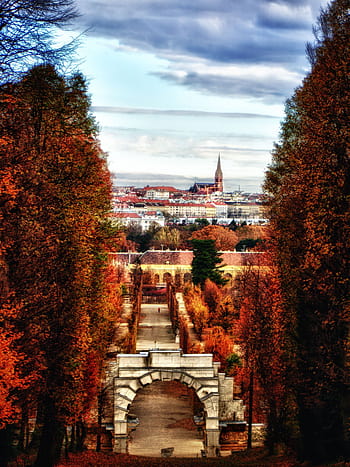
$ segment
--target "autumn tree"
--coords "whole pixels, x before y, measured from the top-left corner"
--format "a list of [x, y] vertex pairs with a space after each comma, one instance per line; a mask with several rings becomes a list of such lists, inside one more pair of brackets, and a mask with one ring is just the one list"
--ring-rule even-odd
[[137, 247], [137, 251], [146, 251], [149, 249], [156, 234], [160, 230], [160, 226], [154, 221], [147, 230], [143, 231], [141, 226], [135, 223], [131, 223], [126, 230], [126, 237], [128, 242], [132, 242]]
[[154, 237], [151, 243], [151, 245], [158, 249], [169, 249], [173, 250], [178, 249], [181, 243], [181, 235], [179, 230], [175, 228], [171, 228], [167, 227], [163, 227], [155, 233]]
[[95, 122], [89, 113], [89, 101], [83, 77], [78, 74], [69, 79], [64, 79], [50, 66], [38, 66], [33, 69], [17, 84], [4, 86], [1, 90], [2, 105], [1, 130], [1, 170], [15, 186], [12, 204], [4, 203], [1, 207], [2, 222], [1, 236], [6, 246], [2, 256], [7, 269], [9, 291], [14, 291], [14, 297], [23, 303], [16, 324], [21, 334], [18, 340], [19, 349], [25, 356], [24, 373], [34, 375], [30, 388], [21, 394], [22, 403], [37, 405], [38, 413], [43, 423], [37, 465], [53, 465], [60, 454], [65, 427], [82, 421], [98, 378], [102, 358], [117, 314], [118, 298], [108, 284], [107, 247], [111, 232], [106, 215], [110, 208], [110, 180], [105, 158], [99, 146]]
[[204, 284], [203, 291], [203, 298], [209, 309], [209, 326], [220, 326], [226, 331], [230, 331], [232, 328], [237, 317], [237, 315], [229, 289], [220, 287], [209, 279], [207, 279]]
[[203, 286], [207, 278], [218, 284], [224, 284], [225, 281], [219, 268], [222, 261], [216, 248], [214, 240], [208, 239], [193, 239], [192, 242], [193, 249], [192, 272], [192, 279], [194, 284]]
[[192, 235], [192, 239], [206, 240], [209, 239], [214, 240], [216, 249], [219, 251], [227, 251], [234, 250], [236, 245], [238, 242], [238, 237], [236, 232], [222, 226], [216, 225], [208, 225], [199, 230], [195, 231]]
[[349, 87], [350, 31], [349, 0], [334, 0], [322, 11], [315, 29], [315, 43], [308, 46], [308, 53], [311, 60], [311, 71], [286, 105], [286, 117], [281, 129], [281, 140], [274, 150], [272, 163], [267, 173], [265, 188], [268, 194], [269, 215], [276, 240], [277, 259], [284, 299], [290, 315], [295, 322], [296, 365], [299, 377], [296, 381], [295, 390], [297, 398], [303, 457], [314, 462], [326, 462], [350, 455], [349, 445], [345, 432], [346, 420], [350, 415], [343, 410], [349, 406], [349, 386], [346, 363], [349, 328], [349, 303], [350, 289], [349, 266], [350, 184], [349, 165], [350, 143], [349, 119], [350, 97]]
[[200, 288], [196, 286], [189, 286], [185, 288], [184, 299], [187, 311], [193, 323], [195, 329], [199, 337], [203, 336], [202, 335], [203, 329], [207, 326], [209, 315], [208, 308], [204, 302], [202, 296], [202, 292]]
[[213, 355], [213, 360], [221, 363], [221, 371], [225, 371], [227, 365], [227, 361], [228, 357], [232, 354], [233, 344], [232, 340], [225, 332], [221, 326], [214, 326], [207, 329], [204, 338], [205, 348], [205, 352], [212, 353]]
[[[250, 388], [249, 412], [251, 422], [254, 415], [252, 411], [260, 405], [265, 407], [265, 412], [267, 428], [266, 444], [272, 454], [277, 445], [291, 445], [294, 434], [290, 428], [292, 424], [292, 415], [295, 411], [295, 405], [290, 385], [292, 379], [292, 370], [293, 350], [290, 346], [289, 333], [289, 321], [283, 306], [280, 284], [276, 270], [271, 265], [268, 269], [260, 266], [247, 268], [239, 275], [238, 286], [240, 299], [239, 310], [239, 320], [235, 323], [234, 330], [236, 342], [240, 347], [244, 364], [250, 375], [248, 384]], [[253, 397], [253, 388], [259, 388], [259, 397]]]
[[0, 82], [3, 83], [11, 79], [16, 79], [22, 73], [39, 61], [46, 63], [62, 63], [70, 56], [74, 47], [73, 43], [55, 47], [54, 40], [55, 29], [67, 27], [77, 15], [73, 0], [48, 0], [44, 1], [22, 0], [0, 1]]

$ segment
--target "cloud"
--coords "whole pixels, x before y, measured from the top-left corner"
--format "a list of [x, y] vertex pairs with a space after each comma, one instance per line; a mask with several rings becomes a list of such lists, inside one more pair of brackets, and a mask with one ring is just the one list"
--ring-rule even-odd
[[185, 110], [157, 109], [138, 108], [109, 106], [92, 106], [91, 111], [99, 113], [109, 113], [137, 115], [152, 115], [188, 117], [202, 117], [241, 118], [256, 118], [277, 119], [281, 118], [278, 116], [262, 114], [229, 112], [215, 112], [207, 111]]
[[[186, 187], [193, 183], [193, 176], [202, 181], [215, 170], [218, 151], [222, 154], [226, 190], [240, 185], [255, 192], [262, 181], [264, 169], [269, 161], [273, 140], [277, 137], [283, 102], [301, 82], [308, 68], [305, 52], [305, 43], [312, 39], [312, 26], [323, 0], [76, 0], [81, 16], [77, 25], [79, 30], [88, 29], [86, 54], [96, 60], [90, 66], [88, 75], [96, 77], [94, 111], [102, 121], [101, 141], [104, 149], [111, 155], [109, 165], [117, 174], [118, 184], [149, 184], [160, 183]], [[129, 173], [134, 169], [141, 173]]]
[[[308, 66], [305, 56], [305, 43], [312, 38], [312, 23], [322, 0], [246, 0], [239, 2], [232, 0], [112, 0], [78, 0], [78, 6], [81, 12], [80, 28], [87, 28], [90, 35], [114, 40], [113, 47], [120, 50], [149, 52], [163, 59], [169, 67], [164, 69], [154, 69], [151, 73], [161, 79], [208, 94], [260, 99], [270, 103], [284, 101], [301, 81]], [[242, 68], [240, 75], [232, 72], [232, 67]]]
[[265, 67], [253, 65], [233, 70], [229, 67], [207, 67], [207, 71], [201, 70], [197, 71], [191, 70], [179, 72], [175, 70], [171, 70], [163, 72], [155, 72], [154, 74], [164, 79], [174, 83], [182, 85], [201, 92], [219, 95], [235, 97], [237, 96], [261, 99], [268, 102], [280, 102], [300, 83], [302, 76], [294, 72], [290, 72], [286, 69], [279, 67]]
[[300, 4], [299, 6], [294, 3], [288, 2], [278, 2], [269, 2], [261, 8], [257, 16], [257, 25], [263, 28], [268, 28], [274, 30], [292, 30], [296, 31], [301, 30], [307, 30], [312, 22], [313, 19], [311, 5]]
[[310, 32], [313, 19], [312, 0], [302, 2], [247, 0], [241, 2], [222, 0], [197, 0], [193, 2], [186, 0], [128, 0], [100, 1], [82, 0], [78, 3], [82, 14], [81, 20], [93, 35], [116, 39], [123, 45], [130, 46], [140, 50], [157, 53], [166, 53], [170, 56], [175, 53], [198, 57], [225, 63], [281, 63], [298, 62], [298, 56], [304, 53], [305, 38]]

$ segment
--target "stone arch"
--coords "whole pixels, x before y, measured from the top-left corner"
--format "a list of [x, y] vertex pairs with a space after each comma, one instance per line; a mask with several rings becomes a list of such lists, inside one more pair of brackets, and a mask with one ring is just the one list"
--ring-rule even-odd
[[139, 390], [156, 381], [177, 381], [193, 389], [204, 408], [205, 428], [204, 434], [206, 444], [211, 446], [211, 450], [216, 449], [219, 445], [219, 394], [216, 392], [210, 392], [207, 387], [202, 385], [199, 379], [187, 372], [179, 369], [155, 369], [147, 372], [137, 377], [130, 379], [129, 384], [124, 384], [116, 389], [114, 404], [114, 421], [115, 433], [114, 452], [127, 452], [128, 439], [127, 430], [127, 419], [131, 405], [135, 398]]
[[156, 381], [178, 381], [193, 389], [203, 406], [205, 422], [204, 431], [204, 437], [205, 449], [207, 456], [215, 456], [219, 446], [220, 420], [244, 420], [244, 409], [243, 400], [233, 400], [234, 386], [233, 378], [219, 372], [220, 362], [213, 362], [213, 354], [183, 354], [182, 349], [172, 350], [151, 349], [137, 354], [118, 354], [115, 359], [109, 360], [106, 369], [106, 387], [110, 387], [107, 399], [107, 406], [104, 422], [113, 435], [113, 451], [121, 453], [127, 452], [128, 442], [128, 428], [127, 417], [132, 403], [138, 390]]
[[[129, 413], [127, 417], [128, 427], [128, 453], [134, 455], [160, 456], [161, 448], [172, 447], [177, 457], [186, 451], [186, 456], [197, 457], [203, 448], [205, 436], [204, 422], [205, 418], [205, 409], [196, 392], [193, 388], [184, 383], [179, 379], [167, 379], [155, 379], [151, 384], [147, 384], [138, 390], [136, 395], [129, 408]], [[183, 423], [185, 421], [187, 429], [191, 423], [191, 430], [187, 431]], [[175, 426], [180, 429], [172, 430]]]
[[171, 273], [167, 272], [166, 271], [163, 275], [163, 282], [166, 283], [170, 282], [172, 281], [172, 277]]
[[226, 279], [228, 284], [231, 285], [232, 285], [233, 279], [233, 277], [231, 273], [226, 272], [224, 275], [224, 279]]
[[191, 273], [188, 273], [188, 272], [184, 274], [184, 280], [185, 284], [187, 282], [191, 282], [192, 278], [192, 277]]
[[122, 409], [122, 414], [125, 416], [121, 419], [126, 419], [130, 404], [132, 403], [138, 391], [144, 387], [156, 381], [178, 381], [193, 389], [197, 395], [199, 400], [203, 402], [204, 408], [211, 412], [213, 411], [213, 402], [208, 392], [201, 384], [198, 380], [185, 371], [177, 370], [168, 370], [163, 369], [159, 370], [152, 370], [133, 380], [133, 387], [125, 385], [119, 388], [117, 397], [120, 397], [118, 408]]

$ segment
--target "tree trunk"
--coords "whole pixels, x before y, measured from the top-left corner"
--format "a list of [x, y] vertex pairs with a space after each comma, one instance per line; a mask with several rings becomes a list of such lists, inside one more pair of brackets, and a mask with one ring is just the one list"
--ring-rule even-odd
[[84, 424], [82, 421], [78, 421], [76, 425], [77, 425], [77, 451], [80, 452], [84, 450], [84, 444], [86, 436], [86, 429]]
[[249, 388], [249, 404], [248, 419], [248, 423], [247, 444], [247, 448], [250, 449], [252, 448], [252, 432], [253, 412], [253, 406], [254, 386], [254, 376], [253, 371], [252, 369], [250, 373]]
[[22, 410], [20, 424], [20, 428], [18, 444], [18, 448], [22, 451], [27, 448], [27, 444], [28, 420], [28, 411], [25, 405], [24, 407], [23, 405]]
[[71, 434], [69, 446], [69, 451], [72, 452], [76, 452], [76, 424], [74, 423], [71, 428]]
[[56, 409], [53, 402], [50, 398], [47, 398], [45, 402], [44, 413], [44, 424], [42, 430], [42, 434], [37, 458], [35, 463], [35, 467], [52, 467], [60, 460], [62, 446], [64, 438], [65, 430], [64, 424], [58, 420]]
[[322, 407], [320, 405], [312, 407], [304, 405], [304, 401], [299, 402], [299, 415], [303, 450], [302, 455], [303, 459], [309, 459], [315, 464], [327, 463], [335, 459], [340, 458], [348, 457], [346, 442], [344, 438], [344, 425], [342, 417], [340, 415], [342, 412], [335, 395], [334, 399]]
[[35, 451], [39, 448], [42, 431], [42, 428], [44, 420], [44, 410], [42, 402], [40, 402], [37, 407], [36, 413], [35, 426], [28, 447], [31, 450]]
[[13, 442], [13, 431], [14, 431], [12, 426], [7, 426], [7, 427], [1, 430], [0, 431], [0, 467], [6, 467], [13, 456], [14, 454], [12, 442]]

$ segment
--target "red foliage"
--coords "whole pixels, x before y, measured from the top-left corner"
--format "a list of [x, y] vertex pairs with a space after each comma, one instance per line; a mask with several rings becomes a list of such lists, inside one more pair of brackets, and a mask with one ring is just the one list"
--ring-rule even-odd
[[211, 326], [220, 326], [228, 332], [231, 331], [237, 316], [237, 312], [234, 307], [232, 298], [229, 289], [219, 287], [213, 282], [207, 279], [204, 285], [203, 292], [204, 300], [209, 309], [209, 317], [208, 324]]
[[194, 325], [196, 331], [201, 338], [203, 329], [206, 327], [208, 320], [209, 315], [207, 306], [203, 303], [202, 294], [200, 287], [194, 286], [194, 287], [185, 289], [184, 299], [187, 311]]
[[191, 239], [196, 239], [203, 240], [210, 239], [215, 241], [215, 246], [218, 251], [225, 251], [234, 250], [236, 245], [239, 240], [237, 234], [231, 230], [222, 226], [214, 225], [209, 225], [199, 230], [194, 232]]
[[23, 375], [21, 371], [21, 365], [24, 359], [24, 355], [19, 352], [16, 344], [20, 336], [13, 324], [18, 316], [20, 308], [12, 305], [9, 300], [0, 307], [0, 354], [2, 357], [0, 360], [0, 429], [3, 429], [8, 423], [12, 423], [18, 420], [20, 413], [17, 399], [13, 394], [27, 387], [29, 382]]
[[295, 409], [295, 402], [291, 391], [290, 380], [290, 362], [294, 359], [288, 336], [290, 323], [283, 304], [280, 282], [276, 270], [271, 267], [267, 270], [259, 267], [248, 269], [241, 274], [240, 281], [240, 317], [235, 327], [235, 334], [238, 340], [243, 356], [243, 361], [249, 372], [254, 372], [255, 386], [260, 396], [260, 405], [264, 403], [270, 439], [271, 443], [286, 441], [287, 435], [287, 418]]
[[[21, 305], [15, 321], [6, 311], [14, 308], [14, 301], [4, 309], [4, 322], [0, 335], [1, 346], [8, 355], [7, 366], [2, 367], [4, 380], [12, 378], [13, 382], [8, 394], [1, 392], [5, 421], [12, 406], [17, 400], [11, 388], [16, 388], [22, 403], [34, 405], [39, 401], [45, 401], [44, 412], [47, 421], [43, 430], [59, 430], [62, 425], [80, 420], [87, 410], [96, 392], [102, 360], [120, 312], [120, 293], [113, 267], [107, 263], [107, 248], [114, 232], [110, 227], [107, 215], [110, 209], [111, 182], [105, 159], [99, 146], [93, 121], [88, 114], [88, 102], [84, 80], [79, 74], [67, 81], [60, 77], [51, 66], [39, 66], [30, 71], [21, 82], [9, 87], [7, 96], [2, 88], [0, 130], [0, 171], [1, 177], [0, 232], [1, 250], [0, 291], [11, 292]], [[31, 380], [27, 387], [17, 379], [17, 367], [20, 363], [22, 375]], [[40, 453], [44, 460], [46, 446]], [[11, 405], [5, 406], [9, 396]]]
[[224, 371], [226, 368], [226, 360], [228, 356], [232, 353], [233, 348], [233, 344], [232, 340], [225, 332], [222, 327], [218, 326], [214, 326], [206, 329], [204, 334], [205, 352], [213, 354], [214, 361], [221, 362], [221, 371]]

